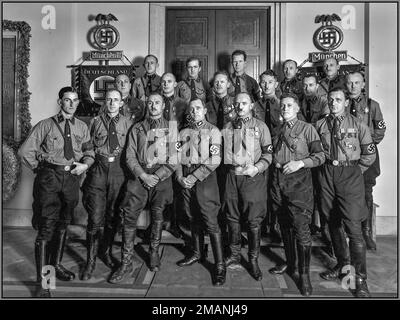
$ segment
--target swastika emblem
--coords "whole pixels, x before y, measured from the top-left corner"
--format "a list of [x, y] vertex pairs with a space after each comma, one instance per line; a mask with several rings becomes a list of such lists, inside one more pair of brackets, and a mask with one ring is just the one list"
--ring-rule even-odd
[[96, 44], [102, 49], [110, 49], [114, 47], [118, 44], [120, 38], [119, 33], [116, 28], [110, 25], [100, 25], [94, 34], [94, 39]]
[[373, 143], [369, 145], [367, 149], [370, 154], [376, 153], [375, 152], [376, 148], [375, 150], [375, 143], [374, 145]]
[[319, 49], [324, 51], [333, 50], [339, 47], [343, 41], [343, 32], [337, 27], [333, 25], [326, 25], [317, 29], [314, 34], [313, 38], [315, 47]]
[[90, 85], [89, 91], [91, 99], [98, 104], [102, 105], [105, 101], [105, 96], [107, 91], [111, 89], [115, 89], [114, 82], [115, 84], [115, 80], [113, 77], [109, 76], [101, 76], [93, 80], [93, 81]]

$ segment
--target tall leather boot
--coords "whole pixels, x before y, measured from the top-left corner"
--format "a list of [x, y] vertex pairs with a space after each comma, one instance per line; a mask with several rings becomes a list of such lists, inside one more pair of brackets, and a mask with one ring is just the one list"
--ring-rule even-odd
[[95, 268], [96, 264], [96, 258], [98, 249], [99, 241], [99, 232], [93, 233], [95, 234], [91, 233], [88, 232], [86, 238], [87, 236], [87, 263], [84, 271], [82, 275], [82, 280], [85, 281], [90, 279]]
[[159, 254], [159, 246], [161, 241], [162, 233], [163, 222], [161, 221], [154, 221], [153, 220], [152, 225], [150, 240], [150, 248], [149, 252], [150, 258], [150, 271], [156, 272], [160, 270], [160, 266], [161, 264]]
[[329, 229], [331, 237], [333, 249], [337, 260], [337, 265], [332, 269], [320, 273], [320, 277], [326, 280], [330, 281], [334, 281], [340, 278], [345, 275], [341, 272], [343, 267], [350, 264], [350, 258], [349, 249], [347, 244], [345, 231], [344, 231], [342, 226], [330, 227]]
[[277, 266], [270, 269], [269, 272], [272, 274], [282, 274], [286, 272], [290, 275], [294, 275], [296, 272], [296, 244], [294, 234], [294, 230], [289, 226], [285, 226], [281, 225], [281, 231], [284, 248], [286, 259], [286, 263]]
[[241, 231], [240, 224], [238, 223], [228, 222], [229, 242], [230, 251], [231, 251], [230, 255], [225, 259], [225, 265], [227, 266], [236, 264], [240, 264], [241, 258]]
[[136, 228], [131, 228], [124, 226], [122, 235], [123, 245], [121, 253], [121, 264], [119, 268], [113, 273], [109, 280], [110, 283], [116, 283], [120, 282], [128, 275], [133, 272], [133, 266], [134, 244], [136, 232]]
[[40, 298], [51, 298], [50, 289], [44, 289], [42, 286], [42, 270], [43, 266], [47, 265], [47, 252], [46, 254], [47, 247], [47, 243], [49, 243], [45, 240], [36, 240], [35, 245], [35, 260], [36, 264], [37, 282], [37, 286], [35, 294], [35, 297]]
[[364, 239], [366, 244], [366, 248], [369, 250], [376, 251], [376, 244], [374, 240], [373, 239], [372, 224], [373, 212], [373, 200], [372, 198], [368, 198], [367, 200], [366, 198], [367, 214], [367, 219], [365, 219], [362, 223], [362, 229], [363, 237]]
[[354, 267], [356, 275], [356, 281], [355, 296], [359, 298], [366, 298], [370, 297], [370, 293], [366, 282], [367, 278], [366, 263], [366, 248], [363, 242], [357, 243], [350, 243], [350, 251], [352, 263]]
[[250, 267], [250, 274], [255, 280], [260, 281], [262, 280], [262, 273], [260, 269], [258, 264], [258, 260], [260, 249], [260, 244], [261, 232], [260, 227], [256, 227], [254, 228], [249, 228], [248, 233], [248, 255]]
[[225, 283], [226, 279], [226, 267], [223, 258], [222, 240], [221, 233], [210, 233], [210, 237], [213, 254], [215, 263], [215, 268], [214, 279], [213, 284], [216, 286], [221, 286]]
[[311, 250], [311, 246], [304, 246], [297, 243], [298, 266], [299, 270], [299, 285], [300, 293], [304, 296], [311, 296], [312, 292], [312, 287], [310, 279], [309, 268], [310, 268]]
[[61, 263], [64, 251], [66, 240], [67, 233], [67, 229], [60, 229], [62, 230], [57, 230], [55, 235], [53, 251], [51, 256], [52, 260], [51, 262], [55, 269], [56, 278], [63, 281], [71, 281], [75, 279], [75, 274], [64, 267]]
[[188, 266], [189, 266], [204, 259], [204, 234], [202, 230], [197, 226], [192, 224], [191, 226], [192, 246], [192, 254], [177, 262], [177, 265], [181, 267]]
[[114, 228], [106, 227], [104, 227], [104, 231], [102, 239], [102, 243], [99, 254], [100, 259], [103, 261], [106, 266], [113, 270], [115, 268], [115, 264], [112, 257], [112, 250], [115, 234], [116, 233]]

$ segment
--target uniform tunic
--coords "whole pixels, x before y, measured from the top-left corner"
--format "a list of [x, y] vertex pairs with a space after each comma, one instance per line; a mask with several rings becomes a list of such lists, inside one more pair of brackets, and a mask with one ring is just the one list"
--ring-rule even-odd
[[208, 122], [218, 127], [221, 131], [225, 125], [236, 118], [236, 113], [234, 105], [234, 98], [228, 94], [222, 98], [216, 97], [218, 96], [213, 95], [209, 102], [208, 101], [206, 105], [207, 111], [206, 118]]
[[271, 97], [263, 97], [262, 99], [255, 103], [254, 108], [254, 116], [262, 121], [266, 123], [270, 131], [272, 138], [276, 135], [277, 131], [282, 123], [281, 116], [280, 104], [280, 100], [275, 96]]
[[[161, 78], [160, 76], [156, 74], [150, 75], [145, 74], [145, 75], [139, 78], [136, 78], [132, 85], [132, 96], [144, 102], [146, 102], [148, 97], [151, 92], [158, 92], [160, 88], [161, 84]], [[150, 85], [149, 83], [150, 80]]]
[[259, 100], [261, 95], [259, 86], [256, 80], [250, 76], [245, 73], [241, 74], [243, 75], [238, 76], [234, 74], [230, 74], [230, 80], [232, 84], [228, 90], [229, 94], [233, 96], [234, 96], [238, 95], [236, 94], [242, 92], [247, 92], [250, 96], [252, 100], [252, 102], [255, 102]]
[[303, 116], [305, 121], [314, 125], [315, 127], [316, 122], [324, 117], [330, 113], [327, 100], [325, 96], [313, 95], [315, 96], [305, 96], [303, 100], [300, 105], [300, 110]]
[[193, 80], [188, 78], [183, 80], [178, 83], [177, 88], [178, 96], [182, 98], [188, 102], [188, 103], [196, 98], [201, 99], [204, 103], [209, 100], [210, 90], [210, 85], [205, 81], [199, 77]]

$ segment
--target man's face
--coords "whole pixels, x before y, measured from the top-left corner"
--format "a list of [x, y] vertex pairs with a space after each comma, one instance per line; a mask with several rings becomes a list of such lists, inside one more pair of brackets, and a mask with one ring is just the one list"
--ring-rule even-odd
[[278, 85], [278, 83], [274, 77], [270, 75], [262, 75], [260, 82], [260, 86], [264, 95], [268, 96], [275, 95], [275, 91]]
[[196, 122], [204, 120], [207, 110], [199, 99], [198, 99], [191, 101], [189, 105], [190, 110], [190, 114], [191, 116]]
[[292, 120], [297, 117], [297, 113], [299, 112], [299, 107], [295, 100], [294, 99], [290, 97], [285, 97], [287, 98], [282, 99], [280, 104], [281, 110], [281, 114], [284, 120], [288, 121]]
[[325, 73], [328, 78], [333, 78], [337, 75], [340, 68], [340, 66], [336, 61], [335, 59], [331, 58], [326, 60], [325, 60], [323, 64], [323, 68]]
[[107, 112], [112, 114], [115, 113], [119, 112], [120, 107], [124, 106], [123, 105], [123, 101], [122, 101], [120, 93], [117, 91], [108, 91], [106, 95], [106, 104]]
[[68, 115], [69, 115], [73, 116], [78, 106], [79, 102], [78, 94], [75, 92], [65, 92], [63, 95], [62, 99], [58, 99], [58, 103], [63, 111]]
[[144, 67], [148, 75], [151, 75], [155, 73], [158, 66], [158, 64], [155, 58], [151, 56], [148, 56], [144, 62]]
[[228, 80], [227, 76], [226, 76], [222, 74], [217, 74], [214, 80], [214, 91], [218, 94], [216, 95], [222, 96], [222, 97], [226, 95], [230, 84]]
[[197, 60], [193, 60], [188, 63], [187, 68], [188, 74], [190, 79], [197, 79], [199, 75], [200, 70], [201, 72], [201, 68], [199, 65], [199, 61]]
[[147, 102], [147, 106], [150, 116], [155, 117], [162, 115], [165, 105], [163, 99], [160, 95], [156, 94], [158, 95], [152, 95], [148, 98]]
[[242, 94], [238, 94], [235, 99], [235, 106], [236, 112], [238, 115], [240, 117], [244, 118], [250, 115], [253, 108], [253, 103], [251, 103], [250, 97], [246, 94], [240, 93]]
[[329, 108], [332, 114], [336, 116], [338, 116], [342, 114], [345, 110], [349, 103], [349, 100], [346, 100], [344, 93], [341, 91], [334, 91], [329, 94], [328, 102]]
[[354, 74], [350, 74], [347, 76], [347, 80], [346, 85], [347, 85], [347, 89], [349, 92], [351, 97], [357, 97], [361, 94], [362, 90], [365, 86], [365, 83], [363, 78], [361, 74], [356, 73]]
[[177, 85], [176, 81], [173, 75], [168, 73], [164, 75], [161, 81], [161, 85], [163, 94], [166, 95], [167, 95], [174, 92], [174, 90]]
[[313, 77], [305, 77], [303, 80], [303, 89], [306, 96], [312, 96], [316, 95], [317, 91], [319, 85], [316, 83], [316, 79]]
[[295, 77], [297, 73], [298, 70], [295, 63], [293, 61], [289, 61], [285, 63], [284, 68], [284, 74], [286, 79], [291, 79]]
[[123, 98], [124, 98], [129, 95], [131, 88], [131, 84], [128, 76], [123, 74], [117, 76], [115, 81], [116, 87], [116, 88], [121, 94]]
[[232, 61], [232, 65], [234, 69], [234, 71], [238, 74], [242, 74], [244, 71], [246, 65], [246, 61], [244, 60], [244, 56], [241, 54], [233, 56]]

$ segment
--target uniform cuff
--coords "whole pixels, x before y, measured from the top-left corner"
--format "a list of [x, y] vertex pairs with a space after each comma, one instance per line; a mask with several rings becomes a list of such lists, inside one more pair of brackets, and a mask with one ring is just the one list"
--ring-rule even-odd
[[304, 168], [310, 168], [314, 167], [314, 163], [312, 159], [308, 158], [300, 160], [304, 163]]

